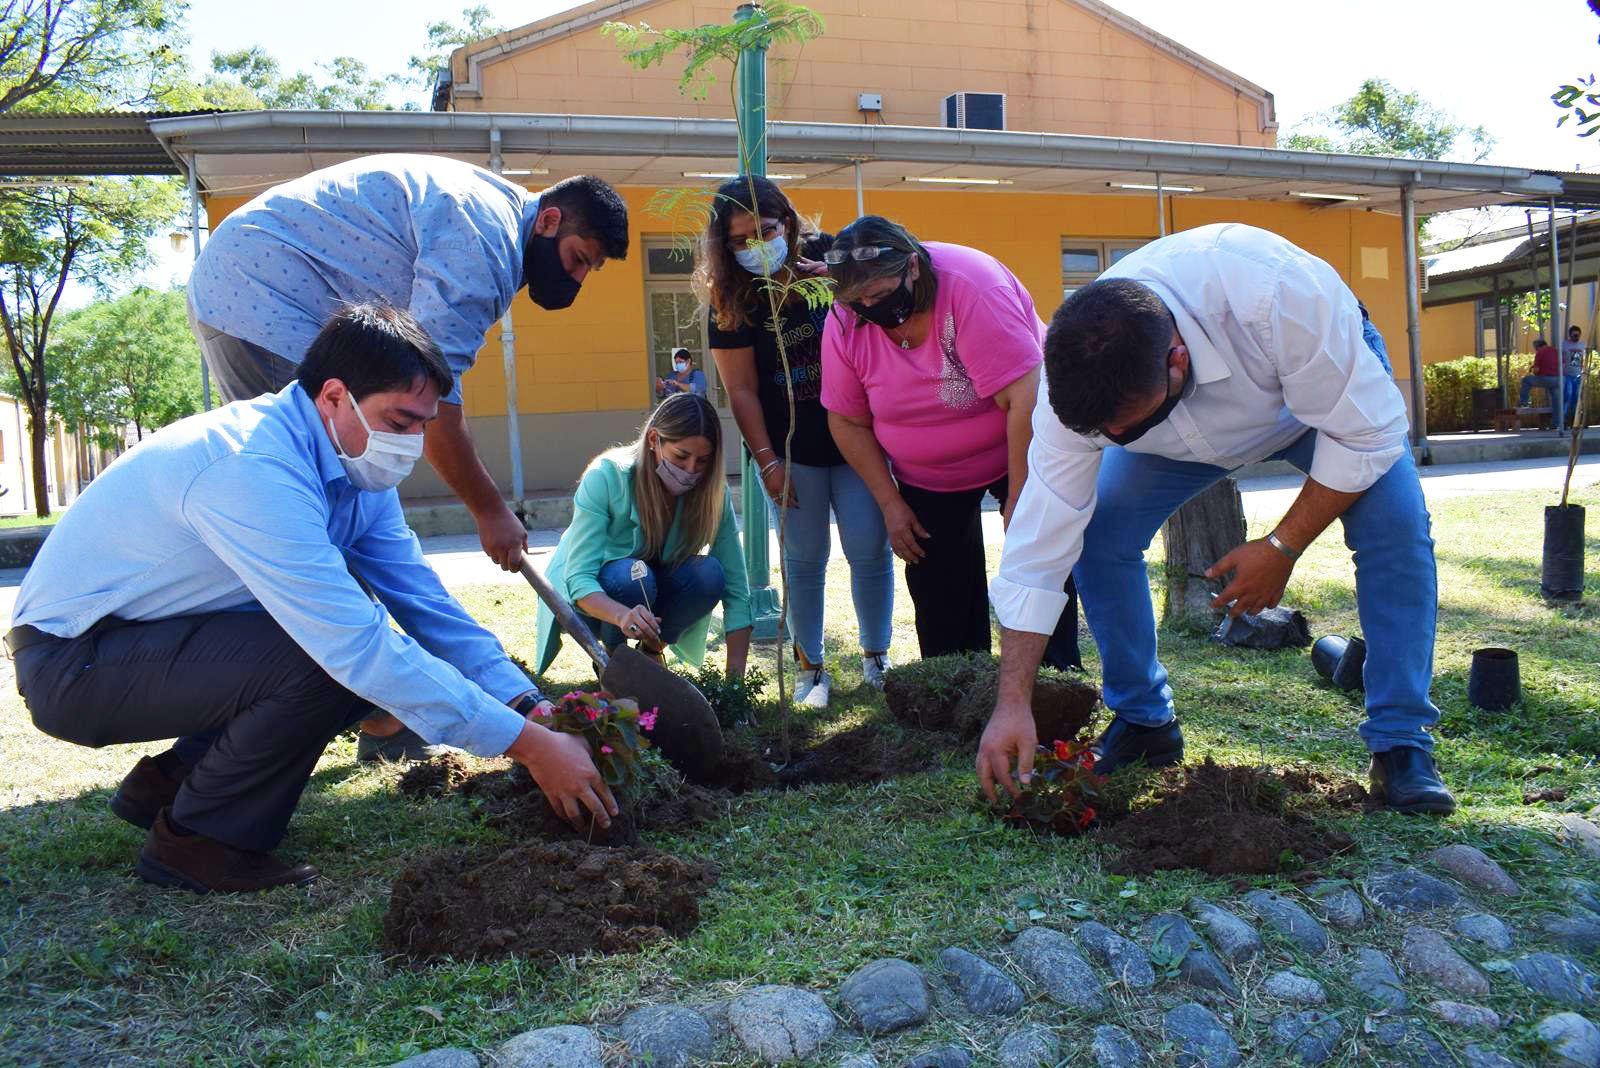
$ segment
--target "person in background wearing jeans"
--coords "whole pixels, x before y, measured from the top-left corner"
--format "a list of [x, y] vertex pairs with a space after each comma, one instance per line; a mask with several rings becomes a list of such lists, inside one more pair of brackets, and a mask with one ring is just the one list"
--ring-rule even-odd
[[1132, 253], [1058, 308], [1044, 345], [1048, 387], [1038, 404], [1028, 480], [1013, 516], [993, 592], [1003, 634], [999, 695], [977, 757], [980, 783], [992, 798], [997, 780], [1015, 795], [1011, 763], [1028, 783], [1037, 741], [1029, 700], [1037, 665], [1062, 604], [1061, 581], [1073, 569], [1103, 665], [1103, 699], [1116, 716], [1094, 747], [1097, 772], [1110, 773], [1130, 764], [1165, 765], [1181, 760], [1185, 748], [1166, 671], [1157, 658], [1157, 629], [1143, 555], [1157, 530], [1183, 503], [1240, 466], [1269, 459], [1285, 459], [1309, 475], [1298, 497], [1272, 533], [1230, 551], [1206, 573], [1213, 578], [1232, 576], [1213, 603], [1236, 616], [1278, 604], [1300, 554], [1337, 518], [1355, 558], [1357, 609], [1368, 650], [1364, 671], [1367, 718], [1359, 730], [1369, 752], [1372, 793], [1393, 811], [1448, 814], [1455, 804], [1434, 767], [1430, 729], [1440, 716], [1430, 697], [1437, 616], [1436, 568], [1428, 514], [1407, 439], [1407, 417], [1381, 337], [1333, 267], [1266, 230], [1220, 223], [1161, 238]]
[[673, 350], [672, 357], [674, 373], [664, 378], [657, 378], [657, 399], [663, 399], [675, 393], [693, 393], [703, 397], [707, 396], [707, 382], [704, 372], [694, 366], [692, 355], [687, 348], [680, 347]]
[[[574, 515], [545, 571], [550, 583], [583, 613], [600, 622], [598, 638], [607, 649], [632, 640], [642, 652], [660, 661], [667, 647], [697, 668], [703, 661], [712, 608], [722, 602], [729, 677], [743, 678], [752, 623], [740, 539], [724, 472], [721, 422], [714, 408], [701, 396], [683, 392], [659, 404], [634, 443], [612, 449], [593, 460], [583, 474], [574, 497]], [[541, 603], [537, 619], [537, 673], [543, 673], [558, 653], [562, 634], [550, 609]]]
[[1584, 370], [1584, 358], [1588, 347], [1581, 340], [1581, 328], [1572, 325], [1567, 332], [1567, 340], [1563, 343], [1561, 352], [1564, 387], [1563, 393], [1564, 407], [1568, 420], [1575, 428], [1578, 415], [1578, 402], [1581, 378]]
[[310, 346], [293, 382], [282, 390], [181, 420], [124, 454], [89, 486], [45, 542], [20, 589], [6, 646], [15, 659], [17, 684], [37, 728], [57, 738], [92, 747], [191, 736], [165, 752], [140, 759], [110, 799], [115, 815], [149, 832], [135, 870], [148, 881], [200, 891], [255, 891], [313, 881], [317, 870], [272, 856], [327, 743], [378, 705], [427, 738], [487, 756], [506, 754], [526, 766], [557, 812], [574, 823], [585, 807], [603, 827], [618, 810], [583, 741], [525, 718], [550, 707], [492, 634], [476, 623], [445, 590], [405, 521], [395, 487], [422, 454], [424, 432], [454, 380], [443, 355], [410, 314], [384, 305], [352, 305], [335, 314]]
[[1532, 374], [1522, 377], [1519, 401], [1519, 407], [1529, 407], [1531, 398], [1531, 391], [1536, 388], [1543, 388], [1550, 399], [1552, 415], [1551, 425], [1559, 437], [1565, 433], [1565, 384], [1560, 357], [1555, 347], [1547, 343], [1541, 336], [1536, 341]]
[[[783, 501], [783, 566], [789, 586], [789, 622], [798, 666], [794, 700], [813, 709], [828, 706], [833, 681], [824, 663], [824, 591], [831, 548], [830, 513], [849, 566], [865, 682], [881, 690], [889, 661], [893, 603], [893, 561], [881, 511], [860, 476], [846, 463], [832, 437], [822, 402], [822, 335], [828, 308], [810, 306], [799, 292], [790, 294], [780, 310], [795, 414], [791, 429], [788, 392], [765, 288], [767, 277], [781, 283], [824, 272], [821, 255], [832, 244], [832, 236], [809, 231], [779, 187], [765, 178], [728, 180], [717, 192], [695, 273], [696, 286], [708, 308], [708, 340], [739, 429], [759, 468], [777, 530], [780, 520], [776, 502]], [[755, 207], [751, 208], [751, 181], [755, 185]]]
[[[873, 494], [884, 516], [893, 550], [903, 559], [923, 657], [992, 649], [981, 506], [986, 493], [1000, 502], [1002, 523], [1009, 524], [1025, 480], [1044, 329], [1028, 292], [1004, 265], [984, 252], [958, 245], [920, 242], [899, 225], [879, 216], [864, 216], [842, 231], [824, 258], [838, 292], [823, 338], [823, 401], [839, 449]], [[1061, 613], [1047, 658], [1052, 667], [1080, 667], [1075, 607]], [[1070, 577], [1063, 573], [1055, 592], [1071, 606], [1076, 604]]]

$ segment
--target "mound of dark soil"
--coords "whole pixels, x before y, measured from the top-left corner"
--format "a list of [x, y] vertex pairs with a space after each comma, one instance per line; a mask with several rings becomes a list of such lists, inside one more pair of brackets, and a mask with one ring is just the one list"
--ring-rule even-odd
[[[965, 743], [979, 737], [996, 702], [999, 663], [991, 654], [965, 653], [927, 659], [892, 668], [885, 676], [885, 698], [891, 712], [899, 723], [924, 730], [953, 733]], [[1091, 725], [1100, 693], [1076, 675], [1043, 668], [1036, 681], [1032, 707], [1040, 741], [1046, 745], [1056, 740], [1075, 740]]]
[[1354, 840], [1343, 832], [1323, 826], [1317, 818], [1336, 809], [1360, 809], [1366, 801], [1366, 791], [1359, 783], [1300, 769], [1280, 771], [1255, 767], [1218, 765], [1208, 758], [1203, 763], [1169, 768], [1154, 777], [1153, 789], [1135, 801], [1126, 813], [1102, 813], [1100, 840], [1117, 848], [1110, 870], [1130, 876], [1168, 869], [1195, 869], [1214, 876], [1240, 874], [1263, 875], [1298, 869], [1356, 849]]
[[413, 799], [430, 798], [440, 798], [455, 791], [477, 773], [464, 756], [452, 752], [412, 764], [401, 776], [398, 787], [402, 794]]
[[685, 935], [699, 923], [698, 898], [717, 881], [715, 868], [708, 863], [684, 860], [649, 849], [619, 849], [572, 843], [533, 842], [502, 851], [476, 849], [442, 852], [417, 859], [395, 882], [383, 924], [385, 949], [419, 963], [442, 957], [478, 960], [513, 956], [545, 960], [591, 952], [613, 954], [634, 952], [665, 937]]
[[782, 741], [777, 731], [727, 738], [723, 765], [712, 783], [731, 793], [815, 784], [850, 783], [871, 783], [936, 769], [944, 753], [962, 749], [961, 740], [952, 734], [904, 728], [893, 724], [871, 723], [835, 734], [818, 742], [796, 729], [792, 737], [790, 760], [782, 762]]

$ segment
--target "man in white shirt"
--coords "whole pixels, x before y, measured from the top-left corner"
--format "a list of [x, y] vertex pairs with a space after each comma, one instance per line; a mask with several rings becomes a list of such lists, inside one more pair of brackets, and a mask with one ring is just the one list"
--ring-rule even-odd
[[1440, 715], [1429, 698], [1437, 608], [1436, 573], [1427, 511], [1407, 441], [1406, 412], [1381, 339], [1355, 297], [1331, 266], [1272, 233], [1239, 224], [1218, 224], [1152, 241], [1067, 300], [1055, 314], [1044, 346], [1048, 387], [1036, 405], [1028, 479], [1008, 528], [1000, 571], [990, 590], [1002, 630], [1001, 690], [977, 758], [980, 780], [991, 797], [996, 780], [1015, 794], [1011, 761], [1027, 783], [1037, 742], [1028, 703], [1041, 654], [1066, 599], [1061, 589], [1071, 572], [1102, 658], [1104, 700], [1116, 717], [1094, 747], [1101, 772], [1141, 761], [1154, 767], [1181, 760], [1184, 747], [1166, 671], [1161, 664], [1143, 552], [1172, 511], [1235, 468], [1266, 459], [1285, 459], [1309, 475], [1294, 505], [1270, 534], [1227, 553], [1207, 574], [1232, 577], [1214, 603], [1236, 615], [1278, 604], [1298, 556], [1338, 517], [1355, 556], [1358, 612], [1368, 648], [1365, 672], [1367, 716], [1360, 733], [1370, 752], [1373, 790], [1392, 810], [1447, 814], [1455, 803], [1434, 769], [1429, 731]]

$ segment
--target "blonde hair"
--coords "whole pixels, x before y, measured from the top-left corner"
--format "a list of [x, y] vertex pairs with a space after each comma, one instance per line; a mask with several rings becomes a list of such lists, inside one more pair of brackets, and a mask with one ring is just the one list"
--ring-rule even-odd
[[[617, 458], [633, 460], [633, 489], [644, 544], [642, 551], [646, 559], [659, 559], [681, 502], [684, 533], [675, 556], [662, 562], [670, 568], [699, 553], [714, 540], [721, 525], [727, 488], [724, 469], [722, 425], [716, 411], [705, 398], [693, 393], [678, 393], [666, 399], [651, 413], [634, 443], [616, 449]], [[702, 481], [680, 498], [668, 493], [656, 471], [657, 463], [648, 441], [652, 429], [662, 444], [703, 436], [713, 447]]]

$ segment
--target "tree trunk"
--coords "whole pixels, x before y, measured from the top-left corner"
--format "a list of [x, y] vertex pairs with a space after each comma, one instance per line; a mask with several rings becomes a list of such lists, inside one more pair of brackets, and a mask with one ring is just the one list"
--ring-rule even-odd
[[1165, 624], [1182, 623], [1209, 628], [1221, 619], [1222, 613], [1211, 608], [1210, 602], [1222, 588], [1222, 584], [1205, 578], [1205, 570], [1246, 540], [1246, 527], [1242, 509], [1242, 500], [1235, 479], [1224, 478], [1188, 502], [1170, 517], [1165, 528], [1166, 588]]
[[34, 491], [37, 518], [46, 518], [52, 513], [49, 496], [46, 452], [46, 433], [40, 430], [41, 419], [30, 415], [29, 425], [30, 429]]

